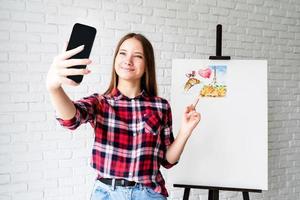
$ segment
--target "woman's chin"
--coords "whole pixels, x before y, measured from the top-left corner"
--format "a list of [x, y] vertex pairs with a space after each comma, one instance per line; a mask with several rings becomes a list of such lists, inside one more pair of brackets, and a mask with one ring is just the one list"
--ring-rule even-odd
[[122, 75], [118, 77], [120, 78], [118, 79], [121, 79], [127, 81], [135, 80], [137, 78], [135, 76], [129, 75]]
[[119, 74], [119, 80], [124, 80], [122, 81], [130, 82], [135, 81], [133, 82], [138, 81], [140, 80], [140, 78], [136, 76], [126, 75], [122, 75], [120, 76]]

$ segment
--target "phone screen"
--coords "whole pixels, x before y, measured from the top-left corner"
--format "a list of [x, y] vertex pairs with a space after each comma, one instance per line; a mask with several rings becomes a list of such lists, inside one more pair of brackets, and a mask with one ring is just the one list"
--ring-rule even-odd
[[[71, 57], [72, 58], [76, 58], [80, 59], [85, 58], [89, 58], [90, 54], [93, 44], [96, 34], [96, 29], [93, 27], [82, 24], [76, 23], [73, 27], [73, 29], [68, 43], [67, 50], [70, 50], [82, 45], [84, 45], [84, 50], [77, 54]], [[67, 77], [78, 83], [82, 82], [83, 75], [73, 75]], [[79, 65], [77, 66], [73, 66], [69, 68], [86, 68], [86, 65]]]

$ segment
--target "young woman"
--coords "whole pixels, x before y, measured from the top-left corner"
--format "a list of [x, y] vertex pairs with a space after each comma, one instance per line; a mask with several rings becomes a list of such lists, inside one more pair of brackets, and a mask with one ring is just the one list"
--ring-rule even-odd
[[118, 200], [144, 200], [166, 199], [168, 193], [165, 186], [165, 182], [160, 171], [160, 166], [169, 168], [176, 164], [180, 157], [185, 145], [193, 130], [200, 121], [200, 114], [196, 112], [193, 105], [187, 106], [183, 114], [180, 131], [174, 141], [172, 130], [172, 118], [170, 105], [167, 100], [157, 96], [157, 89], [155, 73], [155, 63], [153, 49], [151, 43], [141, 34], [130, 33], [124, 36], [117, 45], [114, 57], [111, 82], [105, 94], [94, 94], [77, 101], [71, 101], [62, 88], [62, 84], [76, 86], [77, 84], [65, 76], [72, 75], [85, 75], [91, 72], [87, 69], [71, 69], [70, 66], [79, 65], [88, 65], [92, 61], [88, 59], [67, 59], [83, 50], [82, 46], [65, 52], [55, 57], [47, 76], [47, 87], [54, 107], [61, 125], [73, 130], [83, 123], [89, 122], [94, 129], [95, 139], [92, 154], [92, 167], [96, 169], [98, 175], [91, 198], [93, 200], [107, 199]]

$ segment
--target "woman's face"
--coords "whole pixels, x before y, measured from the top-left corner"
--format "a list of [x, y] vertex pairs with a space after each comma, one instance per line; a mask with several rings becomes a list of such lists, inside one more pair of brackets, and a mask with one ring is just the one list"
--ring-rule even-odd
[[120, 80], [133, 81], [140, 81], [141, 77], [142, 77], [145, 71], [145, 59], [142, 44], [137, 39], [133, 38], [129, 38], [122, 43], [117, 54], [115, 61], [115, 65], [114, 67], [119, 78], [119, 82]]

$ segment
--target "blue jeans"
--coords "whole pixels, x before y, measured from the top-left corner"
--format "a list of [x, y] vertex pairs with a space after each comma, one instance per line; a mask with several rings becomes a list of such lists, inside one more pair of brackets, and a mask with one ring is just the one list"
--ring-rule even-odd
[[164, 196], [158, 193], [154, 192], [151, 188], [147, 187], [144, 186], [140, 184], [136, 184], [135, 186], [128, 187], [116, 186], [114, 190], [112, 186], [107, 185], [103, 183], [98, 180], [96, 180], [90, 200], [166, 200], [168, 199]]

